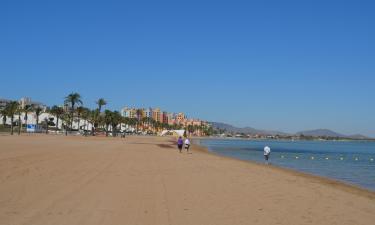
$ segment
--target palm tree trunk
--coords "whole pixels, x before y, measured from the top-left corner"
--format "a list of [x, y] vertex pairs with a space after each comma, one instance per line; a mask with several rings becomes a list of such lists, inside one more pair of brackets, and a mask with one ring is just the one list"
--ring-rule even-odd
[[58, 130], [59, 118], [59, 116], [55, 116], [57, 117], [56, 128], [56, 132]]
[[27, 124], [28, 114], [26, 110], [25, 113], [25, 118], [24, 116], [25, 122], [25, 130], [27, 130]]
[[80, 129], [80, 117], [78, 117], [78, 132]]
[[13, 123], [14, 117], [12, 114], [11, 119], [11, 135], [13, 135]]
[[7, 118], [6, 115], [3, 115], [3, 119], [2, 123], [3, 121], [3, 125], [5, 128]]
[[38, 130], [39, 129], [38, 124], [39, 126], [39, 115], [37, 115], [36, 122], [36, 129]]
[[71, 106], [72, 104], [71, 115], [71, 121], [70, 128], [72, 132], [73, 126], [74, 112], [74, 102], [72, 102]]
[[22, 134], [21, 133], [22, 122], [21, 121], [21, 114], [19, 111], [18, 118], [19, 122], [18, 126], [19, 124], [18, 129], [18, 135]]
[[106, 137], [108, 137], [108, 133], [109, 125], [107, 123], [106, 128]]

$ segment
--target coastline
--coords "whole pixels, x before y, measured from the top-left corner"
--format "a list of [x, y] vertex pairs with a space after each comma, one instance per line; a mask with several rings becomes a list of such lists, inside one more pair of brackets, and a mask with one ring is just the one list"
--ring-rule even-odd
[[307, 173], [271, 164], [267, 165], [254, 161], [249, 160], [245, 160], [232, 157], [218, 154], [211, 151], [205, 146], [201, 145], [197, 140], [201, 140], [205, 138], [195, 139], [194, 137], [193, 142], [197, 146], [197, 150], [203, 153], [212, 155], [217, 157], [221, 157], [230, 160], [232, 160], [243, 163], [248, 163], [254, 166], [258, 166], [262, 168], [267, 168], [272, 170], [289, 174], [295, 176], [299, 176], [307, 179], [311, 179], [312, 181], [319, 182], [322, 184], [355, 194], [367, 197], [371, 199], [375, 199], [375, 191], [370, 190], [353, 184], [345, 183], [345, 182], [326, 177]]

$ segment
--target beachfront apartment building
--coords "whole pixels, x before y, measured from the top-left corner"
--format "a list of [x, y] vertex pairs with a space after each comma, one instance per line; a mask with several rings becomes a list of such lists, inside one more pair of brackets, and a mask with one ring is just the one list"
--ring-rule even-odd
[[153, 115], [152, 117], [155, 121], [160, 122], [162, 122], [163, 118], [162, 117], [162, 113], [160, 109], [161, 108], [156, 108], [154, 109], [153, 110], [152, 115]]
[[168, 124], [168, 112], [164, 111], [163, 110], [162, 117], [162, 123]]
[[148, 108], [143, 111], [144, 113], [144, 117], [148, 118], [152, 118], [153, 116], [153, 109], [150, 107]]
[[[129, 107], [124, 107], [121, 111], [122, 116], [129, 118], [136, 118], [140, 120], [144, 118], [152, 118], [154, 121], [172, 126], [177, 125], [181, 127], [186, 129], [189, 127], [195, 127], [193, 135], [199, 135], [200, 137], [202, 131], [196, 128], [208, 125], [208, 123], [198, 119], [188, 119], [184, 112], [176, 113], [170, 113], [166, 111], [163, 111], [159, 108], [152, 108], [150, 107], [145, 109], [141, 108]], [[147, 124], [143, 126], [148, 126]]]
[[136, 118], [137, 116], [137, 109], [133, 108], [125, 107], [122, 109], [121, 110], [121, 115], [127, 118]]

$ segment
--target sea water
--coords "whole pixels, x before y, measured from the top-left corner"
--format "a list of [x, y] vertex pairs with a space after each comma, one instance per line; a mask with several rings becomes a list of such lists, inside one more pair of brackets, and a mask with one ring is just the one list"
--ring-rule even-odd
[[264, 163], [263, 149], [267, 144], [271, 149], [270, 163], [278, 166], [316, 175], [327, 177], [375, 191], [375, 142], [365, 141], [292, 141], [270, 140], [248, 140], [226, 139], [206, 139], [200, 140], [200, 144], [206, 147], [212, 152], [222, 155], [245, 160], [254, 161]]

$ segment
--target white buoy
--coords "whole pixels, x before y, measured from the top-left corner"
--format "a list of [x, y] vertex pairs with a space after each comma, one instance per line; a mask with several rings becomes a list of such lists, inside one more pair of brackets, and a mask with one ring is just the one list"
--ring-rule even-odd
[[327, 157], [324, 159], [329, 160], [329, 158]]
[[312, 156], [311, 159], [312, 160], [316, 159]]
[[345, 159], [343, 158], [342, 156], [340, 159], [341, 161]]
[[297, 156], [294, 158], [299, 159], [299, 157]]
[[360, 159], [356, 158], [355, 157], [355, 161], [358, 161]]
[[284, 158], [283, 154], [281, 157], [282, 158]]
[[370, 161], [374, 161], [373, 157], [372, 159], [371, 157]]

